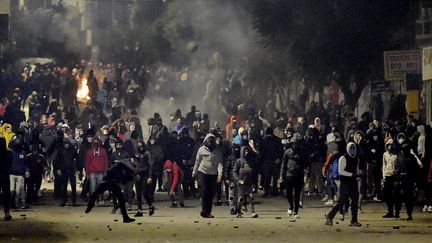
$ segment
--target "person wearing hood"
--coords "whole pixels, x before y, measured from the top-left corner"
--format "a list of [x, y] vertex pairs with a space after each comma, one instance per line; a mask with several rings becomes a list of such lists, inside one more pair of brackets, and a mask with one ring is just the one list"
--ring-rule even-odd
[[44, 170], [46, 170], [48, 166], [45, 157], [42, 155], [38, 145], [33, 143], [31, 146], [31, 153], [27, 155], [27, 159], [29, 168], [30, 176], [27, 181], [27, 198], [29, 203], [33, 203], [37, 201], [39, 196], [41, 184], [42, 184], [43, 174]]
[[72, 206], [76, 206], [76, 181], [77, 163], [78, 155], [75, 148], [67, 138], [63, 140], [62, 146], [57, 147], [55, 152], [56, 156], [53, 163], [54, 170], [56, 174], [56, 178], [59, 182], [59, 191], [62, 201], [60, 205], [63, 207], [68, 205], [67, 187], [69, 182], [71, 187], [72, 193]]
[[216, 139], [213, 134], [209, 133], [204, 139], [203, 144], [199, 149], [197, 153], [194, 168], [192, 173], [193, 177], [199, 176], [201, 184], [202, 204], [202, 210], [200, 215], [204, 218], [213, 218], [215, 217], [211, 214], [212, 210], [212, 203], [214, 196], [217, 183], [221, 182], [222, 178], [223, 169], [222, 160], [221, 156], [217, 156], [217, 155], [214, 151], [216, 147]]
[[415, 188], [414, 186], [415, 182], [415, 178], [418, 173], [419, 167], [414, 156], [411, 152], [411, 147], [407, 144], [402, 144], [400, 151], [397, 155], [397, 157], [394, 168], [395, 185], [395, 209], [396, 211], [394, 217], [399, 219], [399, 213], [401, 209], [402, 201], [405, 205], [407, 214], [407, 220], [413, 220], [412, 215], [413, 210], [414, 194]]
[[[118, 163], [124, 163], [131, 164], [132, 159], [132, 155], [124, 149], [124, 145], [121, 139], [115, 142], [115, 152], [112, 154], [113, 166], [117, 164]], [[132, 180], [121, 184], [122, 189], [124, 193], [124, 196], [126, 199], [127, 204], [129, 209], [131, 208], [133, 188], [133, 181]], [[114, 197], [113, 199], [114, 203], [114, 207], [113, 212], [114, 212], [114, 214], [118, 207], [118, 206]]]
[[347, 153], [340, 157], [338, 164], [338, 170], [340, 178], [340, 195], [336, 204], [328, 214], [326, 218], [326, 225], [333, 226], [333, 218], [335, 217], [336, 213], [340, 211], [348, 201], [349, 199], [353, 202], [351, 206], [351, 221], [350, 226], [360, 227], [361, 225], [358, 221], [357, 215], [358, 211], [358, 203], [357, 205], [359, 195], [357, 181], [356, 177], [358, 168], [359, 160], [357, 156], [357, 147], [355, 143], [351, 142], [347, 144], [346, 149]]
[[238, 191], [237, 214], [237, 218], [241, 218], [243, 214], [242, 211], [242, 207], [246, 207], [248, 199], [251, 206], [251, 217], [256, 219], [259, 215], [255, 213], [253, 190], [252, 171], [252, 165], [248, 162], [250, 150], [250, 148], [246, 146], [241, 148], [240, 154], [240, 158], [237, 159], [234, 166], [233, 173], [234, 180], [238, 185], [239, 190]]
[[192, 179], [193, 162], [192, 157], [194, 151], [195, 140], [189, 136], [189, 130], [186, 128], [184, 128], [179, 135], [178, 141], [178, 145], [176, 151], [179, 156], [175, 156], [180, 160], [178, 164], [181, 168], [183, 172], [183, 184], [182, 186], [184, 191], [185, 197], [189, 197], [191, 193], [194, 194], [194, 183]]
[[385, 148], [386, 152], [383, 155], [383, 168], [382, 166], [383, 179], [382, 183], [383, 187], [383, 197], [387, 205], [388, 213], [382, 217], [386, 218], [390, 218], [394, 217], [394, 204], [395, 182], [394, 173], [397, 156], [394, 141], [393, 139], [389, 139], [385, 144]]
[[10, 214], [10, 174], [9, 174], [13, 160], [13, 152], [7, 149], [6, 140], [0, 133], [0, 187], [2, 192], [1, 196], [4, 213], [4, 220], [9, 221], [13, 218]]
[[289, 208], [287, 214], [290, 216], [294, 214], [294, 219], [299, 218], [298, 212], [300, 205], [300, 200], [301, 192], [303, 188], [304, 184], [304, 170], [306, 167], [305, 159], [300, 151], [298, 144], [297, 137], [293, 136], [290, 141], [291, 147], [284, 152], [281, 168], [280, 171], [280, 176], [278, 182], [282, 185], [283, 181], [286, 188], [286, 196], [289, 204]]
[[[106, 191], [110, 191], [113, 195], [113, 199], [116, 203], [115, 202], [115, 207], [116, 207], [120, 207], [123, 218], [123, 223], [128, 223], [133, 222], [136, 220], [129, 217], [127, 211], [125, 198], [119, 185], [124, 185], [132, 182], [136, 174], [136, 173], [129, 159], [119, 159], [128, 157], [124, 155], [118, 155], [116, 161], [112, 167], [106, 171], [106, 174], [103, 178], [101, 182], [97, 187], [95, 191], [91, 194], [85, 213], [89, 213], [95, 205], [97, 198]], [[117, 150], [121, 151], [120, 145]], [[115, 213], [116, 212], [116, 208], [112, 211]], [[117, 199], [119, 205], [117, 206]], [[116, 146], [120, 144], [119, 142]]]
[[93, 148], [88, 149], [86, 154], [85, 165], [86, 174], [89, 179], [90, 187], [90, 193], [94, 193], [99, 183], [100, 183], [108, 168], [108, 156], [106, 150], [102, 147], [100, 139], [96, 137], [91, 143]]
[[381, 190], [382, 170], [382, 156], [384, 153], [384, 141], [379, 130], [375, 128], [369, 130], [366, 136], [366, 146], [367, 152], [366, 150], [367, 160], [367, 174], [368, 182], [367, 180], [368, 188], [368, 197], [372, 198], [376, 201], [380, 200], [381, 196]]
[[398, 151], [400, 151], [404, 146], [406, 150], [406, 146], [404, 145], [408, 145], [409, 150], [411, 154], [412, 155], [413, 155], [417, 163], [421, 170], [423, 167], [423, 165], [420, 159], [416, 154], [412, 148], [410, 144], [410, 141], [406, 139], [406, 137], [404, 133], [399, 133], [397, 136], [397, 140], [399, 147]]
[[262, 141], [260, 151], [260, 155], [263, 162], [264, 174], [264, 196], [268, 196], [272, 195], [275, 196], [278, 194], [278, 190], [277, 181], [279, 177], [281, 165], [281, 160], [283, 156], [283, 146], [280, 138], [274, 135], [272, 128], [268, 127], [265, 131], [265, 135]]
[[146, 150], [145, 142], [138, 142], [138, 150], [134, 157], [136, 175], [135, 186], [137, 193], [137, 197], [138, 211], [135, 215], [135, 217], [143, 217], [142, 208], [142, 195], [149, 206], [149, 216], [152, 216], [154, 214], [153, 197], [153, 184], [155, 183], [153, 180], [153, 161], [150, 152]]
[[226, 161], [223, 167], [224, 175], [225, 180], [228, 185], [229, 192], [228, 193], [228, 202], [230, 207], [230, 211], [231, 215], [233, 215], [237, 214], [238, 191], [238, 184], [234, 179], [234, 167], [236, 162], [240, 157], [240, 155], [241, 149], [239, 145], [234, 144], [231, 148], [231, 153]]
[[0, 133], [4, 138], [6, 142], [6, 145], [9, 149], [10, 147], [9, 145], [13, 138], [14, 138], [15, 134], [12, 130], [12, 125], [8, 123], [4, 123], [0, 128]]
[[171, 201], [171, 207], [176, 208], [177, 206], [177, 200], [178, 200], [181, 207], [184, 207], [183, 192], [183, 188], [182, 190], [181, 186], [183, 179], [183, 174], [182, 170], [179, 165], [175, 162], [173, 162], [170, 160], [166, 160], [164, 166], [164, 168], [167, 180], [167, 189], [168, 195]]
[[28, 163], [26, 157], [28, 151], [24, 148], [26, 147], [16, 145], [13, 148], [13, 160], [11, 165], [10, 174], [10, 181], [11, 185], [10, 189], [11, 195], [11, 199], [13, 204], [13, 208], [19, 207], [18, 206], [21, 198], [22, 204], [23, 202], [22, 208], [27, 208], [26, 201], [26, 194], [24, 190], [25, 178], [29, 178], [30, 174], [29, 172]]

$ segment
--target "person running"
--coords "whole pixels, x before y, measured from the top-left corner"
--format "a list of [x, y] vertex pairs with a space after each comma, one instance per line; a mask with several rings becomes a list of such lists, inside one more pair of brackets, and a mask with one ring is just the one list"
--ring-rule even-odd
[[89, 213], [95, 205], [95, 202], [98, 197], [106, 191], [110, 191], [115, 197], [118, 201], [123, 218], [123, 223], [128, 223], [133, 222], [136, 220], [129, 217], [127, 213], [126, 206], [126, 201], [120, 187], [117, 183], [121, 184], [125, 184], [130, 182], [134, 179], [135, 173], [134, 169], [131, 163], [127, 160], [123, 160], [114, 164], [110, 169], [108, 169], [106, 174], [103, 178], [101, 182], [97, 187], [94, 193], [91, 194], [85, 213]]

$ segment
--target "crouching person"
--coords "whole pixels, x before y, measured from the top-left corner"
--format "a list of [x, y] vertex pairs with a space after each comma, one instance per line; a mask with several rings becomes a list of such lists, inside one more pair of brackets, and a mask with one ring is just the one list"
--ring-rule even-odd
[[135, 219], [130, 218], [127, 213], [126, 206], [126, 201], [121, 189], [117, 183], [121, 184], [123, 185], [132, 181], [135, 176], [135, 172], [133, 167], [129, 160], [123, 160], [120, 162], [116, 163], [109, 169], [107, 171], [101, 182], [96, 189], [91, 195], [85, 212], [89, 213], [95, 205], [95, 202], [99, 195], [106, 191], [110, 191], [115, 197], [118, 201], [121, 211], [123, 218], [123, 223], [129, 223], [135, 221]]
[[252, 175], [252, 169], [247, 159], [250, 151], [250, 147], [243, 147], [241, 151], [241, 156], [236, 162], [234, 168], [234, 177], [238, 184], [239, 191], [239, 195], [237, 207], [237, 217], [242, 217], [242, 207], [246, 207], [248, 198], [251, 206], [251, 218], [256, 218], [259, 216], [255, 213], [254, 204], [253, 188]]
[[167, 185], [167, 190], [172, 203], [171, 207], [177, 207], [177, 200], [178, 200], [181, 207], [184, 207], [183, 194], [182, 187], [181, 189], [182, 179], [182, 171], [180, 167], [175, 163], [174, 164], [171, 160], [167, 160], [164, 165], [164, 169], [166, 174], [167, 181], [168, 187]]

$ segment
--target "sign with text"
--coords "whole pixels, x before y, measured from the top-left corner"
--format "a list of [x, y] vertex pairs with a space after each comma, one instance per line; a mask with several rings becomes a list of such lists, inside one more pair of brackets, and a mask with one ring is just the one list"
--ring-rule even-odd
[[373, 93], [390, 92], [391, 90], [391, 86], [390, 81], [380, 80], [375, 80], [370, 82], [372, 94]]
[[407, 51], [392, 51], [384, 52], [384, 62], [385, 80], [404, 80], [406, 74], [411, 73], [421, 73], [421, 55], [420, 51], [414, 50]]

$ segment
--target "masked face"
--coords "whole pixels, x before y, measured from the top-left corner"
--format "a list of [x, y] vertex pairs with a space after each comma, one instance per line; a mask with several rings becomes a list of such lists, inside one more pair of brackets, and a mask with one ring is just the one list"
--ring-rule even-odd
[[91, 143], [93, 139], [91, 138], [93, 137], [87, 137], [87, 142]]
[[403, 144], [405, 140], [404, 138], [399, 138], [398, 141], [399, 144]]
[[113, 150], [115, 147], [115, 143], [109, 143], [110, 146]]
[[347, 152], [350, 157], [354, 158], [356, 156], [357, 152], [356, 145], [354, 143], [350, 142], [349, 144], [348, 142], [347, 148]]
[[151, 138], [150, 143], [152, 146], [155, 142], [155, 140], [153, 139], [152, 140]]
[[108, 129], [103, 129], [102, 132], [103, 135], [108, 135], [109, 133]]
[[216, 139], [216, 144], [219, 145], [222, 143], [222, 140], [219, 138]]
[[209, 137], [211, 138], [208, 138], [205, 142], [206, 147], [208, 147], [210, 151], [213, 151], [216, 146], [216, 139], [213, 137]]

